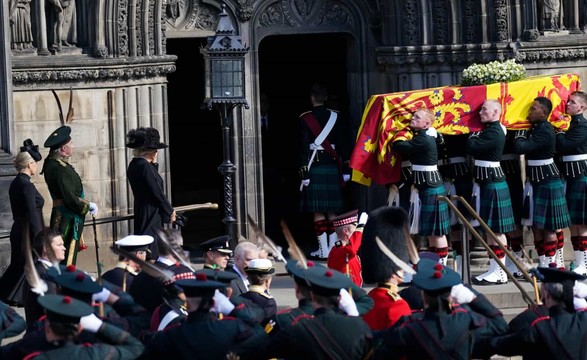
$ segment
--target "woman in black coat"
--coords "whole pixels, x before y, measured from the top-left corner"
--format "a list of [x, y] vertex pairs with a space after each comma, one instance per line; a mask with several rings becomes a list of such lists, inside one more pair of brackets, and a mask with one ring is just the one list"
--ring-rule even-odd
[[[157, 155], [159, 150], [168, 146], [161, 142], [159, 132], [153, 128], [145, 128], [141, 127], [129, 131], [127, 135], [127, 147], [132, 148], [134, 157], [127, 168], [127, 175], [134, 197], [134, 235], [150, 235], [157, 239], [159, 230], [163, 230], [163, 224], [176, 222], [176, 214], [164, 191], [164, 182], [158, 171]], [[156, 241], [149, 246], [150, 253], [147, 254], [147, 259], [156, 259], [158, 255]]]
[[12, 306], [23, 306], [22, 291], [24, 280], [24, 264], [23, 241], [25, 240], [23, 231], [26, 223], [28, 223], [29, 229], [28, 241], [32, 242], [34, 235], [43, 228], [42, 210], [44, 205], [44, 199], [31, 181], [31, 177], [37, 173], [38, 167], [37, 162], [43, 158], [38, 151], [38, 146], [33, 144], [32, 140], [26, 139], [14, 161], [14, 166], [18, 173], [9, 188], [9, 195], [14, 222], [10, 233], [11, 255], [10, 264], [0, 279], [0, 300]]

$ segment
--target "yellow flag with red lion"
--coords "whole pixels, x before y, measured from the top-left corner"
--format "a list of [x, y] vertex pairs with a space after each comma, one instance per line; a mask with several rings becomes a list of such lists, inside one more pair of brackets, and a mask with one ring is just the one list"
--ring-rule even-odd
[[561, 75], [529, 77], [520, 81], [472, 86], [448, 86], [403, 92], [374, 95], [370, 97], [365, 108], [355, 147], [350, 158], [350, 166], [353, 170], [352, 180], [368, 186], [373, 182], [383, 185], [398, 182], [400, 176], [401, 158], [392, 149], [391, 145], [397, 132], [406, 128], [409, 124], [413, 113], [420, 108], [427, 108], [434, 111], [436, 119], [432, 126], [442, 135], [452, 135], [465, 134], [483, 129], [478, 112], [486, 99], [497, 99], [502, 107], [501, 123], [509, 130], [527, 129], [531, 126], [527, 118], [529, 109], [535, 97], [548, 97], [554, 106], [548, 121], [556, 128], [566, 130], [569, 125], [570, 117], [564, 114], [566, 102], [572, 92], [580, 90], [580, 80], [577, 74], [561, 74]]

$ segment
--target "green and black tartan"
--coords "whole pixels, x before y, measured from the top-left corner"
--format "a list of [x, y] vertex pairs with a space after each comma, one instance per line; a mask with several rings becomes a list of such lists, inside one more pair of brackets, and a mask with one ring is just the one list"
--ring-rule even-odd
[[533, 223], [534, 228], [553, 231], [559, 229], [563, 229], [569, 227], [571, 223], [564, 191], [564, 186], [559, 178], [552, 178], [537, 183], [533, 183], [533, 198], [534, 202]]
[[580, 175], [574, 178], [568, 178], [566, 185], [566, 197], [569, 214], [573, 225], [587, 225], [587, 176]]
[[509, 189], [506, 181], [489, 181], [480, 184], [480, 208], [479, 215], [486, 223], [491, 230], [498, 233], [506, 233], [515, 230], [515, 223]]
[[338, 165], [334, 164], [314, 164], [310, 169], [308, 175], [311, 183], [303, 189], [300, 207], [301, 211], [310, 212], [332, 212], [338, 214], [343, 211], [343, 203], [341, 185], [341, 177]]
[[450, 222], [448, 206], [445, 201], [439, 201], [437, 197], [440, 196], [446, 196], [446, 192], [444, 186], [441, 185], [436, 187], [424, 187], [419, 190], [419, 194], [421, 205], [419, 223], [419, 231], [418, 235], [425, 236], [438, 236], [447, 235], [450, 231]]

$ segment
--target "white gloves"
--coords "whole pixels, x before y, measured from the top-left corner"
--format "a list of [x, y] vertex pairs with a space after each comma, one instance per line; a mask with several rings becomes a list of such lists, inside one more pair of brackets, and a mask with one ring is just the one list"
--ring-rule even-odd
[[360, 216], [359, 215], [358, 225], [361, 226], [365, 225], [368, 219], [368, 214], [366, 212], [362, 212]]
[[94, 314], [91, 314], [80, 318], [80, 324], [83, 328], [83, 329], [96, 334], [104, 322], [100, 319]]
[[575, 297], [573, 299], [573, 303], [575, 311], [583, 311], [587, 309], [587, 300], [583, 298], [579, 298]]
[[96, 302], [101, 302], [106, 303], [111, 293], [111, 291], [104, 287], [101, 291], [92, 295], [92, 300]]
[[302, 181], [302, 185], [304, 186], [308, 186], [310, 183], [310, 179], [305, 179], [303, 180]]
[[349, 316], [359, 316], [359, 313], [355, 302], [352, 296], [347, 290], [343, 288], [343, 289], [340, 290], [340, 294], [339, 307], [342, 310]]
[[226, 315], [230, 314], [235, 307], [235, 305], [231, 303], [227, 296], [220, 292], [221, 291], [216, 290], [213, 298], [214, 300], [214, 304], [211, 310], [214, 312], [219, 313]]
[[348, 182], [351, 178], [351, 175], [349, 174], [343, 174], [343, 180], [344, 182]]
[[437, 132], [435, 128], [431, 127], [430, 127], [426, 130], [426, 134], [429, 136], [436, 138], [437, 136]]
[[452, 287], [450, 295], [453, 299], [456, 302], [460, 304], [467, 304], [473, 301], [476, 297], [476, 296], [470, 289], [466, 287], [462, 284], [459, 284]]
[[96, 215], [98, 211], [98, 208], [96, 204], [92, 202], [90, 202], [89, 205], [89, 211], [91, 215]]
[[586, 284], [583, 282], [575, 281], [575, 286], [574, 284], [573, 291], [574, 297], [581, 298], [587, 298], [587, 284]]

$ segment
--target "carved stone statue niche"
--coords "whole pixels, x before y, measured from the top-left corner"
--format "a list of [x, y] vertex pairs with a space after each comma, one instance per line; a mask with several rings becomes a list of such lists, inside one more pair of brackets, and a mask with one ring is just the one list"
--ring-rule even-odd
[[59, 52], [63, 50], [63, 47], [71, 47], [77, 45], [77, 32], [76, 9], [76, 5], [75, 0], [48, 0], [47, 2], [49, 6], [48, 11], [49, 18], [48, 27], [51, 30], [49, 34], [50, 47], [53, 52]]
[[551, 31], [558, 32], [565, 29], [563, 21], [564, 16], [563, 5], [563, 0], [541, 0], [541, 5], [542, 29], [545, 31]]
[[16, 52], [25, 53], [33, 53], [35, 50], [33, 43], [34, 38], [33, 37], [31, 21], [31, 0], [11, 0], [9, 4], [9, 20], [11, 32], [11, 49]]

